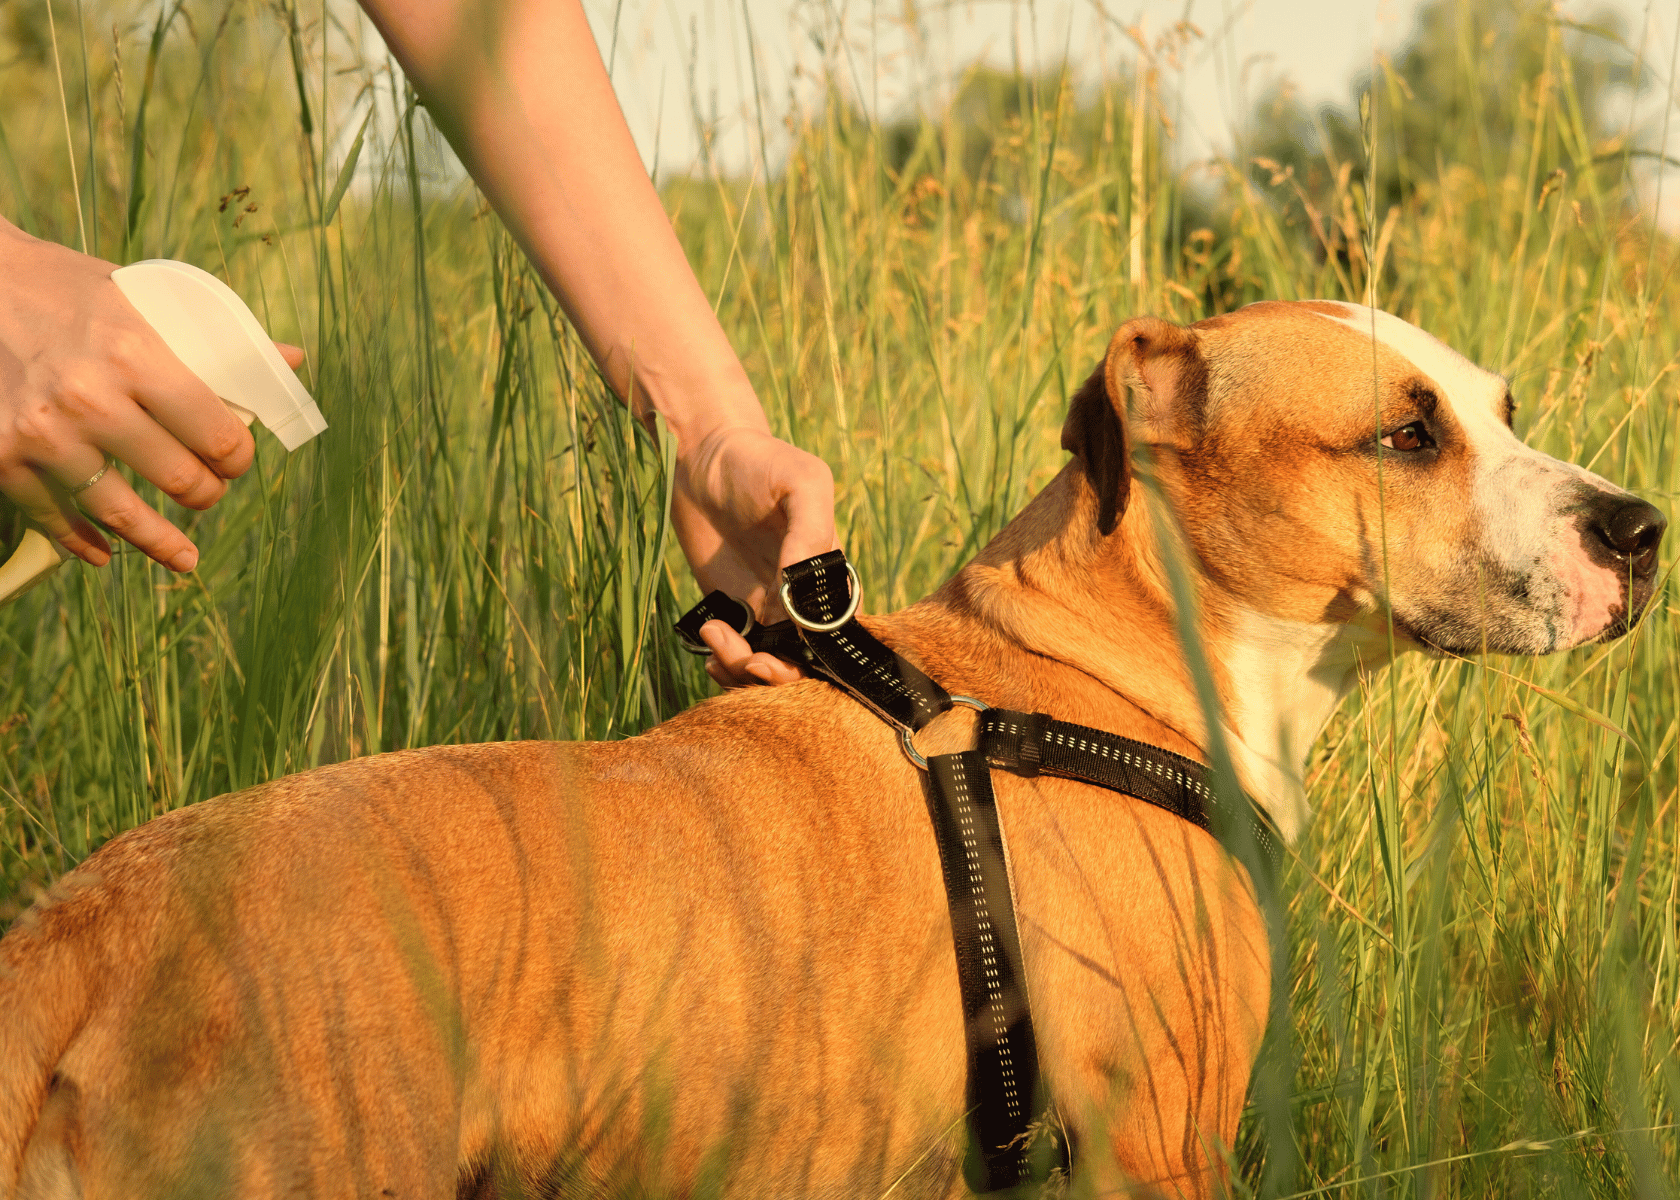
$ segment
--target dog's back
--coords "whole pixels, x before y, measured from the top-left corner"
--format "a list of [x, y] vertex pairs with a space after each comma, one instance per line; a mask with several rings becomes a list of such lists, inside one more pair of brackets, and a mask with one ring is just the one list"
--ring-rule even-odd
[[[696, 708], [645, 736], [611, 744], [520, 743], [411, 750], [328, 767], [169, 814], [110, 842], [0, 940], [0, 1197], [21, 1174], [20, 1197], [212, 1195], [469, 1195], [686, 1191], [704, 1184], [747, 1195], [959, 1195], [965, 1051], [946, 898], [921, 788], [887, 727], [825, 683], [739, 692]], [[1264, 1007], [1263, 942], [1252, 946], [1252, 902], [1211, 839], [1158, 809], [1063, 780], [999, 778], [1048, 1081], [1072, 1124], [1126, 1130], [1126, 1143], [1086, 1142], [1135, 1178], [1174, 1178], [1176, 1162], [1203, 1159], [1197, 1132], [1235, 1114]], [[1186, 1059], [1166, 1018], [1184, 1009], [1227, 1033]], [[1153, 1115], [1162, 1101], [1194, 1116], [1187, 1133]]]
[[[936, 854], [907, 769], [882, 727], [819, 683], [707, 704], [646, 737], [606, 745], [531, 743], [439, 748], [359, 759], [177, 811], [112, 841], [24, 916], [0, 945], [0, 1193], [17, 1178], [20, 1196], [298, 1193], [428, 1195], [510, 1174], [527, 1183], [693, 1180], [708, 1153], [787, 1192], [870, 1190], [914, 1142], [936, 1194], [949, 1188], [960, 1138], [927, 1131], [920, 1116], [954, 1109], [963, 1088], [960, 1012], [941, 987], [950, 951]], [[829, 741], [836, 725], [858, 725], [859, 745], [825, 771], [810, 769], [813, 726]], [[883, 896], [898, 915], [908, 892], [917, 921], [874, 919]], [[839, 1098], [824, 1113], [807, 1102], [825, 1091]]]

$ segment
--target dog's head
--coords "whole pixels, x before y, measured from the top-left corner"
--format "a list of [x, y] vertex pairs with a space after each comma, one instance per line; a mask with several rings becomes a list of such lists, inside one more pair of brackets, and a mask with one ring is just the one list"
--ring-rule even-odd
[[1094, 490], [1098, 531], [1109, 536], [1120, 522], [1133, 486], [1130, 451], [1144, 446], [1208, 581], [1238, 602], [1273, 618], [1341, 624], [1377, 609], [1390, 596], [1397, 632], [1415, 644], [1458, 652], [1544, 653], [1624, 633], [1651, 598], [1665, 520], [1654, 507], [1590, 472], [1526, 447], [1511, 431], [1513, 400], [1507, 383], [1399, 318], [1354, 305], [1314, 301], [1258, 304], [1184, 328], [1147, 316], [1130, 322], [1115, 335], [1103, 366], [1075, 396], [1062, 437]]

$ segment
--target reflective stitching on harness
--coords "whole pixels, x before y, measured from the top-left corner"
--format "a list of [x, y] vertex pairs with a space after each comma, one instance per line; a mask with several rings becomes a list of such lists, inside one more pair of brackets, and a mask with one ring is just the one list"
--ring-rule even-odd
[[842, 650], [858, 665], [868, 670], [873, 677], [902, 697], [914, 700], [916, 695], [899, 679], [890, 674], [871, 660], [853, 640], [846, 637], [841, 633], [829, 634], [838, 646]]
[[[1141, 758], [1128, 751], [1048, 729], [1043, 734], [1044, 740], [1067, 748], [1081, 750], [1165, 778], [1191, 791], [1199, 797], [1211, 800], [1214, 795], [1204, 782], [1165, 764]], [[1026, 731], [1018, 722], [1010, 721], [1000, 726], [1013, 736], [1018, 738]]]
[[960, 759], [952, 761], [953, 804], [958, 817], [980, 948], [980, 956], [984, 971], [992, 1036], [999, 1054], [1000, 1073], [1004, 1084], [1005, 1102], [1012, 1120], [1023, 1116], [1022, 1098], [1016, 1078], [999, 974], [997, 967], [999, 950], [993, 935], [981, 871], [979, 845], [976, 833], [976, 813], [971, 799], [965, 770]]
[[1206, 784], [1163, 763], [1155, 763], [1123, 750], [1084, 738], [1078, 738], [1052, 730], [1045, 734], [1045, 738], [1063, 746], [1113, 760], [1170, 780], [1202, 797], [1211, 797], [1211, 793]]
[[1212, 799], [1212, 793], [1205, 783], [1164, 764], [1141, 758], [1128, 751], [1053, 731], [1046, 732], [1046, 739], [1058, 744], [1120, 762], [1134, 769], [1138, 769], [1172, 781], [1203, 798]]
[[[1169, 764], [1136, 756], [1126, 749], [1065, 733], [1051, 727], [1042, 730], [1041, 741], [1072, 750], [1081, 751], [1143, 771], [1177, 785], [1210, 806], [1216, 803], [1214, 792], [1204, 779], [1175, 768]], [[1274, 831], [1250, 806], [1248, 813], [1248, 827], [1257, 849], [1275, 866], [1280, 856]], [[1029, 731], [1020, 722], [992, 716], [992, 728], [1018, 740]], [[1078, 773], [1078, 768], [1064, 765], [1061, 772], [1089, 783], [1094, 780]], [[1098, 786], [1113, 786], [1106, 782]]]

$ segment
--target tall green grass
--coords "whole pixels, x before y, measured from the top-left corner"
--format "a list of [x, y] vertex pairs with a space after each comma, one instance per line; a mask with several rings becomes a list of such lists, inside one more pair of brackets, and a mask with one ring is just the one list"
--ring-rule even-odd
[[[640, 731], [705, 695], [710, 685], [665, 631], [695, 592], [666, 525], [669, 448], [626, 417], [493, 216], [442, 162], [425, 110], [328, 10], [201, 0], [150, 7], [58, 4], [35, 0], [0, 13], [0, 209], [33, 231], [113, 258], [182, 257], [221, 274], [281, 338], [299, 342], [331, 432], [289, 458], [259, 434], [257, 467], [209, 514], [176, 511], [205, 551], [197, 572], [178, 579], [127, 553], [102, 573], [74, 566], [0, 615], [0, 895], [11, 911], [113, 834], [180, 805], [323, 762], [419, 744], [523, 737], [612, 738]], [[1298, 125], [1291, 159], [1239, 152], [1204, 185], [1174, 155], [1169, 74], [1087, 83], [976, 71], [934, 117], [882, 124], [859, 115], [836, 69], [826, 105], [794, 121], [785, 163], [744, 180], [697, 173], [665, 188], [676, 226], [778, 429], [834, 465], [842, 535], [874, 611], [905, 605], [949, 575], [1059, 467], [1063, 405], [1124, 317], [1146, 310], [1187, 321], [1261, 297], [1373, 299], [1513, 379], [1526, 439], [1635, 489], [1672, 514], [1677, 487], [1675, 250], [1637, 214], [1622, 143], [1597, 126], [1571, 58], [1578, 35], [1544, 11], [1454, 6], [1462, 55], [1448, 56], [1430, 93], [1383, 69], [1364, 131]], [[1286, 871], [1290, 1013], [1266, 1060], [1287, 1091], [1250, 1111], [1232, 1155], [1239, 1194], [1363, 1196], [1669, 1196], [1680, 1178], [1680, 896], [1676, 754], [1680, 701], [1675, 593], [1667, 581], [1634, 637], [1546, 660], [1414, 661], [1368, 679], [1332, 722], [1309, 764], [1317, 820]], [[349, 187], [341, 167], [383, 88], [359, 155], [369, 184]], [[1540, 57], [1486, 53], [1521, 35]], [[1671, 63], [1626, 61], [1668, 85]], [[1488, 86], [1487, 61], [1517, 64]]]

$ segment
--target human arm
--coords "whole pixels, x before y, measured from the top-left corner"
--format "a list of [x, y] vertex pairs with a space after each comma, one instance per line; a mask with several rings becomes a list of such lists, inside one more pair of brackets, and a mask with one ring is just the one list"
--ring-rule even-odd
[[[832, 476], [823, 462], [771, 436], [762, 407], [690, 266], [633, 144], [579, 0], [362, 0], [367, 10], [470, 172], [564, 308], [609, 383], [640, 417], [664, 419], [677, 441], [674, 529], [703, 590], [719, 588], [746, 601], [764, 619], [779, 614], [774, 588], [779, 568], [835, 547]], [[775, 658], [745, 654], [746, 643], [718, 623], [701, 632], [716, 652], [709, 667], [720, 682], [779, 681], [793, 672]]]

